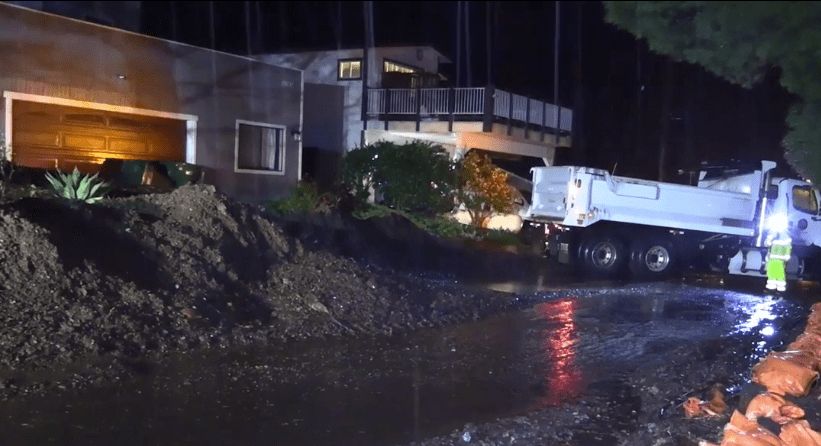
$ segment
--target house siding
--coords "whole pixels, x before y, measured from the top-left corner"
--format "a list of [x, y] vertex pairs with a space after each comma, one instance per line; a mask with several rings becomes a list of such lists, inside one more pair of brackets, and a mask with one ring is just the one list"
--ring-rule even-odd
[[[22, 93], [193, 116], [197, 116], [195, 162], [206, 168], [206, 181], [233, 198], [254, 201], [277, 197], [290, 192], [300, 175], [301, 143], [291, 136], [301, 128], [302, 73], [297, 70], [274, 66], [251, 59], [153, 38], [5, 4], [0, 4], [0, 91]], [[285, 171], [283, 175], [234, 172], [235, 129], [237, 119], [285, 126]]]
[[[336, 111], [341, 120], [342, 133], [340, 138], [343, 142], [343, 147], [328, 147], [323, 149], [334, 149], [340, 152], [349, 151], [361, 145], [362, 139], [363, 123], [361, 119], [363, 80], [338, 80], [337, 64], [340, 59], [361, 59], [364, 55], [364, 49], [349, 49], [345, 50], [310, 52], [287, 54], [275, 54], [259, 56], [259, 60], [272, 64], [303, 70], [307, 89], [311, 88], [310, 84], [337, 85], [345, 88], [342, 109]], [[441, 54], [429, 47], [385, 47], [372, 49], [371, 52], [368, 81], [372, 89], [380, 86], [383, 63], [385, 59], [420, 68], [429, 73], [438, 73]], [[306, 128], [305, 133], [328, 131], [322, 128]], [[327, 106], [327, 104], [306, 104], [306, 109]], [[372, 120], [367, 128], [372, 129], [382, 124]]]

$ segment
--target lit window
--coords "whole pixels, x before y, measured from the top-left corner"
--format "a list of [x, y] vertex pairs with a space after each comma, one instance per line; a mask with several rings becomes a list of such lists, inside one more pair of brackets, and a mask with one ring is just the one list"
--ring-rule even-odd
[[280, 173], [284, 172], [284, 127], [266, 124], [237, 121], [236, 152], [236, 170], [244, 170]]
[[390, 72], [409, 73], [416, 73], [420, 71], [418, 68], [416, 68], [396, 63], [391, 61], [385, 60], [384, 62], [383, 71], [386, 73]]
[[338, 79], [361, 79], [361, 67], [362, 61], [357, 59], [358, 60], [340, 60], [338, 68]]

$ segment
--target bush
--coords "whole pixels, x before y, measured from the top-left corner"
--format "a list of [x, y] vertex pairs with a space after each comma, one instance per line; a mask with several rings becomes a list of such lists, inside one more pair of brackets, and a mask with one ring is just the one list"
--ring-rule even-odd
[[269, 209], [275, 213], [280, 215], [297, 212], [313, 212], [317, 210], [324, 201], [332, 199], [330, 195], [321, 195], [315, 183], [304, 181], [300, 181], [295, 187], [291, 195], [285, 198], [271, 201], [268, 205]]
[[97, 173], [91, 176], [87, 175], [81, 175], [76, 166], [74, 170], [71, 174], [64, 173], [58, 170], [56, 177], [46, 172], [46, 179], [51, 185], [55, 194], [59, 197], [67, 199], [71, 201], [76, 201], [91, 204], [100, 200], [109, 192], [109, 183], [105, 182], [99, 178]]
[[489, 241], [501, 246], [511, 246], [519, 248], [524, 246], [520, 238], [517, 234], [507, 231], [491, 230], [485, 235], [485, 240]]
[[377, 169], [379, 152], [381, 146], [377, 145], [370, 145], [352, 150], [345, 155], [343, 159], [342, 170], [342, 179], [344, 183], [352, 189], [352, 193], [358, 200], [363, 201], [367, 200], [371, 193], [371, 189], [374, 184], [374, 173]]
[[465, 159], [460, 169], [458, 196], [459, 201], [464, 204], [474, 226], [484, 227], [487, 221], [493, 213], [510, 213], [513, 209], [513, 194], [508, 182], [508, 174], [494, 165], [486, 155], [471, 152]]
[[12, 178], [15, 172], [13, 163], [8, 160], [8, 151], [4, 141], [0, 138], [0, 198], [6, 196], [11, 188]]
[[438, 212], [452, 209], [456, 175], [455, 166], [449, 159], [445, 150], [440, 146], [420, 142], [398, 145], [388, 142], [380, 142], [350, 151], [343, 160], [343, 180], [352, 187], [357, 198], [364, 200], [370, 196], [372, 190], [381, 194], [383, 203], [393, 208], [410, 211], [431, 211]]

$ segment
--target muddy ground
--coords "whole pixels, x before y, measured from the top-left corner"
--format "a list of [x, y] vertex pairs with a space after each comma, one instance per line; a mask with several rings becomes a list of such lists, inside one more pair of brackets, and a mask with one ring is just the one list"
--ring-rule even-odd
[[510, 308], [514, 303], [507, 294], [492, 292], [464, 292], [452, 277], [468, 278], [491, 271], [501, 277], [523, 277], [536, 274], [544, 262], [504, 253], [465, 249], [456, 243], [438, 241], [399, 216], [362, 220], [337, 214], [316, 217], [310, 222], [275, 219], [261, 206], [232, 202], [209, 186], [185, 186], [170, 193], [110, 199], [93, 206], [75, 205], [49, 197], [26, 197], [0, 205], [0, 375], [0, 395], [7, 397], [20, 392], [42, 391], [67, 377], [77, 382], [122, 376], [142, 361], [178, 351], [236, 346], [254, 342], [275, 342], [307, 337], [346, 336], [386, 333], [469, 320]]
[[[363, 221], [335, 214], [290, 221], [272, 217], [260, 206], [231, 202], [208, 186], [185, 186], [170, 193], [110, 199], [94, 206], [79, 206], [43, 197], [22, 198], [0, 206], [0, 399], [68, 387], [80, 388], [125, 379], [149, 362], [180, 351], [205, 348], [226, 348], [258, 342], [282, 342], [305, 337], [366, 336], [461, 322], [528, 305], [528, 297], [462, 288], [460, 281], [482, 280], [567, 281], [570, 271], [536, 257], [468, 248], [457, 242], [439, 240], [415, 228], [408, 220], [395, 216]], [[695, 445], [700, 439], [718, 442], [725, 420], [684, 420], [678, 404], [693, 395], [705, 398], [711, 385], [734, 386], [749, 369], [753, 339], [739, 336], [716, 345], [697, 343], [677, 346], [671, 361], [659, 360], [593, 389], [577, 403], [484, 425], [470, 425], [453, 434], [419, 443], [426, 446], [450, 444], [615, 445]], [[730, 396], [731, 405], [741, 398], [737, 392]], [[802, 327], [782, 327], [785, 333]]]

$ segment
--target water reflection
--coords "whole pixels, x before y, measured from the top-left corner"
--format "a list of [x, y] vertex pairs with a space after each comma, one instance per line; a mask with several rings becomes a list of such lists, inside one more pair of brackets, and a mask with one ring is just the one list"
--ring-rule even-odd
[[544, 377], [544, 395], [534, 402], [532, 410], [558, 405], [564, 402], [578, 397], [584, 388], [582, 372], [576, 364], [576, 357], [575, 346], [577, 341], [575, 320], [576, 298], [572, 297], [544, 303], [537, 305], [534, 309], [541, 319], [552, 322], [549, 330], [545, 330], [543, 334], [542, 345], [546, 366]]
[[[738, 332], [748, 332], [760, 326], [762, 322], [775, 320], [775, 306], [777, 301], [769, 297], [758, 298], [750, 296], [747, 300], [747, 308], [742, 309], [748, 315], [748, 319], [739, 323], [736, 328]], [[764, 335], [769, 336], [773, 334], [774, 330], [770, 327], [771, 332]]]

